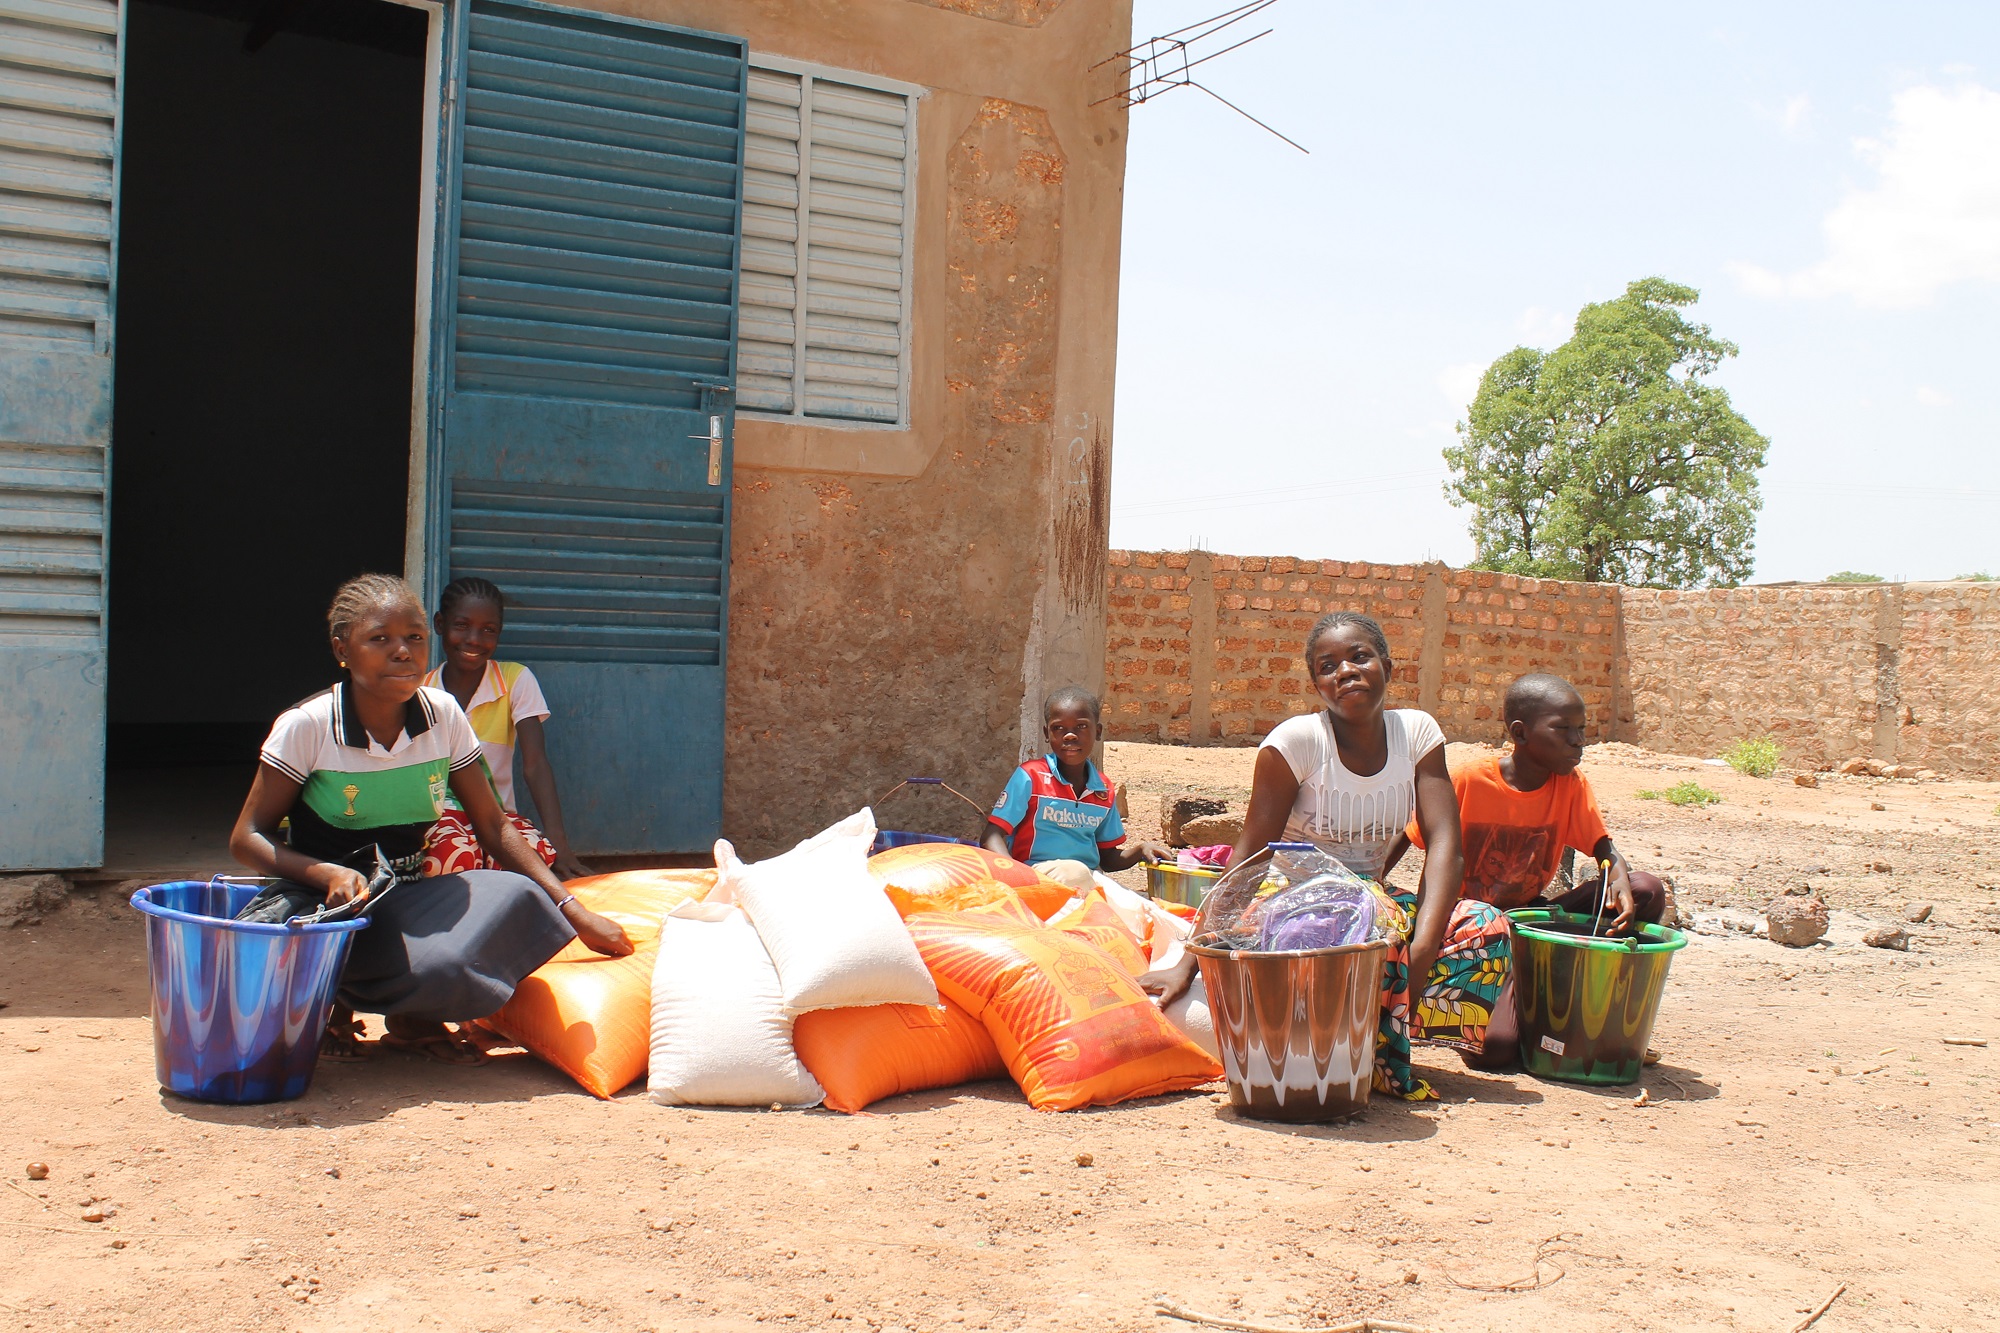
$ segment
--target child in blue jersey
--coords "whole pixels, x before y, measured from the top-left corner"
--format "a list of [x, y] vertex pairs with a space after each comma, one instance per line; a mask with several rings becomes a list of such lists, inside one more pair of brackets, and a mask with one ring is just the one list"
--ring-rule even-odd
[[993, 809], [983, 845], [989, 850], [1040, 868], [1045, 875], [1076, 888], [1088, 888], [1090, 872], [1123, 870], [1147, 860], [1171, 859], [1172, 854], [1159, 844], [1148, 842], [1123, 848], [1126, 835], [1113, 793], [1091, 761], [1102, 723], [1098, 697], [1076, 685], [1051, 692], [1045, 702], [1047, 754], [1021, 765], [1011, 777]]

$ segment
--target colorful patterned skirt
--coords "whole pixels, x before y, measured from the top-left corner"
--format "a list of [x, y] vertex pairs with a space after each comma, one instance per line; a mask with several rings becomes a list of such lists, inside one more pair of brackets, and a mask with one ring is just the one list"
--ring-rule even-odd
[[[1418, 996], [1413, 1020], [1410, 1003], [1407, 941], [1392, 942], [1385, 969], [1373, 1089], [1409, 1100], [1428, 1100], [1435, 1096], [1428, 1084], [1415, 1076], [1411, 1064], [1412, 1040], [1471, 1050], [1481, 1049], [1494, 1006], [1511, 970], [1511, 943], [1505, 914], [1490, 904], [1462, 899], [1454, 905], [1430, 980]], [[1389, 894], [1415, 922], [1418, 895], [1390, 889]]]
[[[502, 869], [485, 852], [468, 817], [462, 810], [448, 806], [442, 813], [426, 839], [421, 875], [425, 878], [471, 871]], [[506, 816], [536, 854], [550, 867], [554, 866], [557, 854], [555, 848], [534, 825], [516, 813]]]

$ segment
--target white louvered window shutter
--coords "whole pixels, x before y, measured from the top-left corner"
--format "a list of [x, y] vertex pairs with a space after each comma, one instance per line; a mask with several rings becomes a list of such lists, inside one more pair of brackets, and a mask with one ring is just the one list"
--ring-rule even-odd
[[911, 91], [850, 76], [755, 62], [750, 73], [738, 362], [738, 406], [748, 413], [792, 419], [906, 425], [915, 100]]

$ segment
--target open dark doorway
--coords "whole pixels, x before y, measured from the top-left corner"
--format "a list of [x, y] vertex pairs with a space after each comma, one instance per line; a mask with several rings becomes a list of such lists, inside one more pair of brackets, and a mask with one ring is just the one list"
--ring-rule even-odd
[[401, 571], [405, 564], [424, 144], [428, 12], [379, 0], [131, 0], [126, 21], [109, 593], [109, 863], [134, 817], [152, 823], [211, 783], [229, 794], [222, 819], [240, 802], [258, 743], [277, 712], [333, 679], [322, 612], [338, 582], [362, 570]]

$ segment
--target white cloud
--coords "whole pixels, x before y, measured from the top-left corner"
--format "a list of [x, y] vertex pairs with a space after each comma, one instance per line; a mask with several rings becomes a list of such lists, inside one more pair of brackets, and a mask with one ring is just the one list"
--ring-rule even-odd
[[1799, 94], [1787, 99], [1778, 118], [1784, 131], [1789, 134], [1795, 134], [1804, 129], [1811, 110], [1810, 96]]
[[1927, 303], [1944, 287], [1963, 281], [2000, 280], [2000, 92], [1967, 83], [1950, 88], [1926, 85], [1907, 89], [1893, 99], [1888, 129], [1880, 138], [1856, 140], [1855, 152], [1877, 175], [1874, 185], [1851, 191], [1824, 219], [1825, 258], [1803, 271], [1785, 276], [1744, 262], [1728, 266], [1748, 293], [1766, 297], [1847, 295], [1866, 307], [1906, 307]]
[[1952, 397], [1942, 391], [1930, 386], [1919, 386], [1916, 391], [1916, 399], [1919, 404], [1926, 407], [1941, 407], [1950, 405], [1953, 401]]
[[1566, 342], [1574, 330], [1574, 315], [1537, 306], [1529, 306], [1517, 319], [1516, 329], [1536, 346], [1546, 346]]

